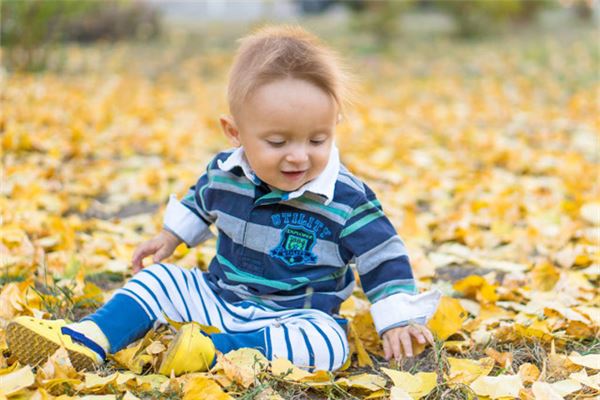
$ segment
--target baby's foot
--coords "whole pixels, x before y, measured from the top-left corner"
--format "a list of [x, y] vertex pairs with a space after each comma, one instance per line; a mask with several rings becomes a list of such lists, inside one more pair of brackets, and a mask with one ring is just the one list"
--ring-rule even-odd
[[182, 326], [166, 351], [162, 362], [159, 368], [159, 373], [168, 376], [173, 371], [175, 375], [180, 375], [184, 373], [206, 371], [211, 367], [215, 359], [216, 355], [215, 347], [211, 339], [203, 333], [198, 325], [192, 322]]
[[97, 366], [102, 363], [105, 357], [105, 353], [102, 348], [84, 336], [66, 327], [67, 323], [63, 320], [46, 320], [22, 316], [10, 322], [7, 328], [7, 341], [10, 352], [23, 364], [38, 365], [46, 361], [58, 348], [63, 347], [67, 350], [70, 360], [76, 370], [93, 370]]

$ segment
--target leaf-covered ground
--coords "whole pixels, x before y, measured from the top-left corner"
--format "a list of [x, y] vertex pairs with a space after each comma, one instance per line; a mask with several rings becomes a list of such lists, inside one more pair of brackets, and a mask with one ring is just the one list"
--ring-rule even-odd
[[[165, 327], [115, 355], [100, 371], [75, 372], [61, 350], [40, 367], [18, 365], [7, 348], [4, 329], [11, 318], [21, 315], [75, 320], [97, 308], [131, 274], [128, 265], [134, 247], [160, 229], [165, 201], [170, 193], [183, 194], [215, 152], [227, 146], [218, 128], [218, 115], [225, 112], [224, 85], [231, 52], [209, 50], [190, 54], [191, 42], [175, 37], [159, 46], [124, 45], [63, 48], [59, 54], [61, 72], [21, 75], [3, 73], [0, 130], [3, 168], [0, 203], [2, 223], [0, 230], [0, 397], [46, 399], [85, 396], [92, 398], [280, 399], [353, 398], [466, 398], [579, 399], [596, 397], [600, 390], [599, 294], [600, 250], [600, 184], [599, 54], [594, 32], [582, 30], [565, 35], [538, 35], [463, 43], [436, 40], [402, 46], [384, 54], [361, 49], [345, 39], [352, 67], [361, 80], [359, 101], [339, 131], [337, 141], [344, 163], [373, 187], [407, 245], [421, 288], [437, 287], [446, 295], [430, 325], [438, 339], [437, 345], [398, 365], [386, 363], [368, 312], [369, 305], [359, 291], [343, 305], [342, 313], [351, 320], [352, 365], [342, 372], [308, 374], [279, 360], [270, 364], [251, 351], [243, 350], [220, 357], [217, 367], [210, 372], [169, 379], [153, 373], [173, 333]], [[186, 266], [205, 266], [214, 254], [214, 241], [193, 249], [179, 248], [171, 261]]]

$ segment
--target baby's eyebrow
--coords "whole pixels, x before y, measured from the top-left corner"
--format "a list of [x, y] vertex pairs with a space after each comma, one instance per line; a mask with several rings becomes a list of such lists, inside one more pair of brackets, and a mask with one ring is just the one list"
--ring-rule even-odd
[[[265, 136], [278, 135], [287, 137], [290, 136], [294, 136], [294, 132], [287, 130], [269, 130], [262, 132], [261, 136]], [[331, 131], [328, 126], [327, 128], [322, 128], [316, 129], [309, 134], [309, 136], [324, 135], [328, 135], [332, 132]]]

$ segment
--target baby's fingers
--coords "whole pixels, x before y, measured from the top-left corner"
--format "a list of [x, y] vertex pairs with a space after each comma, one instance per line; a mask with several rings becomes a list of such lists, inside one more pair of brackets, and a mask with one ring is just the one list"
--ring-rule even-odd
[[385, 358], [386, 360], [390, 360], [391, 356], [392, 358], [393, 352], [390, 343], [390, 342], [387, 336], [384, 336], [383, 341], [383, 346]]
[[412, 357], [413, 355], [412, 343], [410, 334], [407, 332], [402, 332], [400, 336], [400, 341], [401, 341], [404, 352], [404, 354], [408, 357]]
[[143, 243], [135, 249], [132, 259], [133, 271], [137, 272], [143, 268], [143, 262], [142, 264], [143, 259], [149, 255], [153, 254], [155, 251], [153, 247], [148, 245], [147, 243]]
[[413, 327], [418, 333], [419, 336], [423, 338], [424, 341], [421, 341], [417, 335], [414, 335], [420, 343], [425, 343], [426, 340], [429, 344], [434, 345], [434, 340], [433, 336], [431, 332], [427, 327], [422, 325], [418, 325]]
[[157, 263], [166, 258], [170, 256], [173, 252], [168, 246], [164, 245], [163, 245], [156, 251], [153, 258], [153, 263]]

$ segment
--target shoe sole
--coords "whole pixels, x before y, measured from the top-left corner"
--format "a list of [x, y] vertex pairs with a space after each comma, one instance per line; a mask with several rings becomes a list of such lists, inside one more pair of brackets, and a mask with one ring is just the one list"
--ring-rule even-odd
[[[62, 346], [36, 333], [31, 329], [23, 325], [16, 323], [10, 323], [7, 328], [7, 343], [12, 354], [18, 359], [20, 363], [37, 366], [43, 363]], [[66, 349], [71, 363], [75, 369], [79, 371], [84, 370], [92, 371], [96, 369], [97, 363], [92, 359], [86, 355], [73, 350]]]

